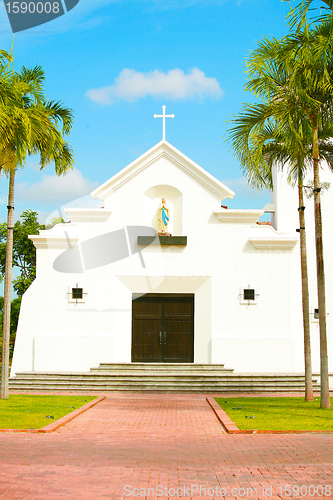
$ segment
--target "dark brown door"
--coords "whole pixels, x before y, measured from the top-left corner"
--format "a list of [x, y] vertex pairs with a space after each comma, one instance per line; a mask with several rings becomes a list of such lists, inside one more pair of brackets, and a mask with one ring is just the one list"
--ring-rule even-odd
[[132, 333], [132, 362], [193, 362], [194, 307], [194, 295], [159, 295], [147, 295], [137, 298], [133, 298]]

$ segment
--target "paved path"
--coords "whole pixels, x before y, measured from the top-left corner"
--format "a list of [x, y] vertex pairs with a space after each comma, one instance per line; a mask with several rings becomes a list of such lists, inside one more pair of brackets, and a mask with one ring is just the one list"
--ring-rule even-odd
[[[39, 500], [67, 499], [72, 500], [87, 499], [180, 498], [174, 488], [179, 488], [183, 498], [224, 498], [248, 499], [305, 498], [333, 498], [333, 435], [229, 435], [225, 434], [203, 395], [184, 395], [162, 394], [140, 395], [108, 394], [106, 399], [53, 434], [22, 434], [6, 433], [0, 434], [0, 498], [8, 500], [20, 499]], [[294, 485], [295, 489], [288, 497], [288, 485]], [[286, 494], [277, 496], [286, 489]], [[303, 491], [297, 491], [303, 484]]]

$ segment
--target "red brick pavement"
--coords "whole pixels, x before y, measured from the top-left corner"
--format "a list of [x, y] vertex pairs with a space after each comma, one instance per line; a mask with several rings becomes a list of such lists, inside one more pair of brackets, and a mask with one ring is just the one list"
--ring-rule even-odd
[[[121, 499], [146, 498], [153, 499], [179, 498], [174, 488], [179, 488], [183, 498], [220, 498], [224, 487], [227, 499], [328, 498], [333, 498], [333, 434], [279, 435], [228, 435], [223, 433], [221, 425], [203, 395], [145, 394], [108, 394], [105, 400], [52, 434], [15, 434], [5, 433], [0, 436], [0, 498], [8, 500], [21, 499], [38, 500]], [[296, 487], [290, 494], [279, 495], [288, 485]], [[296, 491], [303, 485], [303, 491]]]

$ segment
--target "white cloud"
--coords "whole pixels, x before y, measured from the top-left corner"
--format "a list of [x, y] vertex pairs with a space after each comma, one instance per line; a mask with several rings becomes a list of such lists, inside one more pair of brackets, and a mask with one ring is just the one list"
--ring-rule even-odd
[[140, 73], [133, 69], [124, 68], [121, 72], [112, 85], [103, 87], [98, 89], [89, 89], [86, 94], [89, 99], [104, 105], [110, 105], [116, 100], [136, 101], [137, 99], [151, 96], [155, 98], [176, 99], [188, 99], [209, 97], [216, 98], [220, 98], [222, 94], [222, 90], [219, 83], [216, 78], [208, 77], [198, 68], [193, 68], [186, 74], [181, 69], [177, 68], [170, 70], [166, 73], [156, 70], [145, 73]]
[[64, 176], [48, 175], [42, 175], [42, 180], [34, 184], [22, 183], [17, 183], [16, 190], [16, 197], [17, 201], [33, 201], [45, 205], [56, 204], [61, 205], [76, 198], [81, 197], [89, 193], [96, 188], [99, 184], [83, 177], [82, 173], [77, 169], [73, 169]]

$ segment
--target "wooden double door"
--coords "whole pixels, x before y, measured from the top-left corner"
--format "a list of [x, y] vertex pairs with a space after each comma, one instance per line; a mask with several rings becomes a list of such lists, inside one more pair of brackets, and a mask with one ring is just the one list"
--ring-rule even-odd
[[132, 308], [132, 362], [193, 362], [194, 346], [194, 294], [148, 294], [137, 298], [133, 297]]

